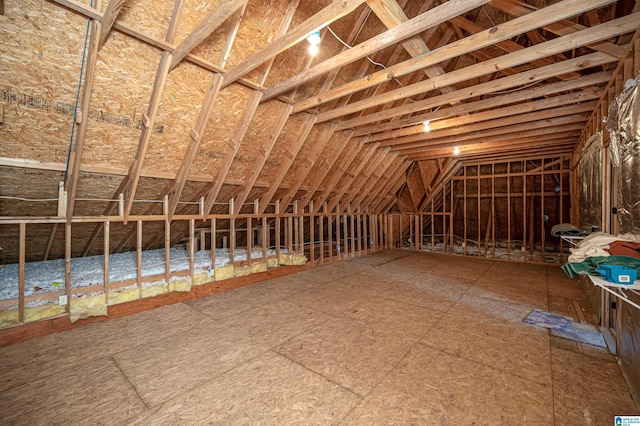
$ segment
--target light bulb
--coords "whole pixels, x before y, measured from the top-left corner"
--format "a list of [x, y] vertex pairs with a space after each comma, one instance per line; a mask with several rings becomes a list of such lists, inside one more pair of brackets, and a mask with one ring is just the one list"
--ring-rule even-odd
[[460, 153], [460, 149], [457, 145], [455, 148], [454, 146], [453, 153], [455, 155], [459, 155]]
[[431, 130], [430, 126], [430, 122], [431, 121], [427, 120], [423, 122], [423, 131], [425, 132], [429, 132]]
[[311, 56], [315, 56], [319, 51], [319, 48], [317, 44], [310, 44], [308, 51]]
[[316, 31], [308, 35], [307, 40], [311, 45], [319, 45], [321, 41], [320, 32], [318, 31]]

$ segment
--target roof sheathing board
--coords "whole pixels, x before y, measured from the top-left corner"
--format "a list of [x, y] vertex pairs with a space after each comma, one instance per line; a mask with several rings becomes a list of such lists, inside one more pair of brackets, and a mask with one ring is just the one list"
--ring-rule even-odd
[[104, 212], [111, 200], [119, 198], [116, 191], [123, 178], [122, 176], [106, 175], [81, 172], [78, 185], [77, 198], [74, 210], [74, 214], [80, 216], [84, 215], [89, 216], [94, 215], [98, 212]]
[[94, 87], [91, 97], [89, 124], [87, 128], [82, 160], [83, 164], [128, 168], [135, 155], [141, 131], [139, 122], [142, 118], [142, 113], [146, 111], [150, 96], [157, 65], [160, 55], [158, 51], [134, 39], [115, 32], [110, 37], [98, 54], [96, 65]]
[[[123, 3], [120, 13], [118, 15], [118, 20], [129, 25], [144, 34], [159, 40], [165, 39], [173, 11], [174, 1], [167, 0], [163, 1], [145, 0], [128, 0]], [[185, 0], [186, 7], [183, 9], [187, 11], [194, 8], [193, 4], [196, 0]], [[108, 1], [102, 0], [103, 7], [102, 12], [107, 8]], [[90, 4], [89, 0], [85, 0], [81, 3]], [[109, 38], [116, 32], [112, 31]], [[180, 34], [180, 26], [177, 33]]]
[[82, 57], [82, 50], [87, 20], [44, 0], [27, 2], [16, 1], [5, 4], [5, 15], [12, 19], [3, 19], [0, 28], [0, 74], [2, 78], [0, 85], [0, 101], [4, 107], [4, 119], [0, 129], [0, 156], [46, 161], [65, 162], [68, 148]]
[[191, 173], [210, 173], [213, 177], [217, 175], [223, 161], [231, 144], [243, 141], [233, 141], [236, 130], [240, 124], [252, 91], [239, 85], [232, 85], [220, 91], [214, 103], [208, 125], [200, 143], [199, 151], [191, 167]]
[[0, 167], [0, 195], [7, 197], [13, 197], [34, 200], [52, 200], [50, 201], [25, 201], [13, 199], [0, 199], [0, 216], [55, 216], [57, 212], [58, 184], [63, 178], [63, 172], [7, 167]]
[[259, 150], [269, 143], [269, 138], [274, 130], [275, 122], [282, 108], [282, 103], [274, 100], [259, 105], [254, 115], [253, 119], [250, 123], [244, 138], [239, 148], [228, 176], [234, 180], [245, 181], [250, 174], [258, 158], [262, 155]]
[[305, 140], [296, 157], [281, 184], [290, 185], [297, 181], [298, 175], [301, 171], [301, 168], [307, 167], [305, 162], [310, 159], [312, 150], [316, 144], [324, 142], [319, 141], [319, 137], [322, 133], [322, 131], [326, 125], [314, 126], [306, 140]]
[[[155, 129], [151, 136], [147, 153], [144, 160], [143, 172], [161, 172], [177, 173], [189, 142], [189, 131], [194, 126], [202, 106], [205, 94], [209, 86], [212, 74], [184, 61], [168, 74], [156, 120]], [[131, 162], [134, 157], [130, 157]], [[198, 174], [203, 174], [201, 170]]]
[[287, 122], [271, 153], [267, 162], [259, 174], [258, 181], [270, 181], [275, 177], [274, 174], [282, 164], [288, 160], [288, 156], [294, 146], [301, 136], [305, 119], [309, 116], [306, 114], [297, 114], [292, 116]]

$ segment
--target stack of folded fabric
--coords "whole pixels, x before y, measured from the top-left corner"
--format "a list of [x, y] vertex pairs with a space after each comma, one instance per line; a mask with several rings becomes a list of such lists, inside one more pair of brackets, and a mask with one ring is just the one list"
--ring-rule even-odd
[[569, 277], [573, 277], [577, 275], [600, 275], [596, 270], [602, 265], [611, 265], [624, 266], [640, 271], [640, 235], [631, 233], [615, 236], [601, 232], [597, 232], [588, 236], [581, 241], [577, 248], [571, 249], [572, 254], [569, 256], [568, 261], [562, 268]]

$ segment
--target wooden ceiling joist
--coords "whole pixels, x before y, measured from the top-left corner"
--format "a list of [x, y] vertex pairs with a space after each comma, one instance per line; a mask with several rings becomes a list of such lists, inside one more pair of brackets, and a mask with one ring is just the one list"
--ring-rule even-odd
[[[342, 129], [356, 127], [401, 115], [423, 111], [430, 108], [435, 108], [442, 105], [483, 95], [487, 95], [528, 85], [543, 81], [556, 75], [595, 67], [614, 62], [617, 60], [606, 54], [597, 52], [518, 74], [445, 94], [431, 97], [425, 100], [390, 109], [382, 112], [339, 122], [338, 129]], [[328, 119], [330, 111], [320, 116], [319, 123]]]
[[[509, 117], [483, 121], [458, 127], [451, 127], [439, 130], [393, 139], [391, 139], [380, 142], [380, 146], [389, 146], [393, 149], [402, 149], [420, 147], [447, 137], [460, 137], [467, 136], [470, 138], [480, 137], [482, 131], [487, 131], [498, 128], [501, 132], [515, 125], [519, 125], [524, 127], [535, 128], [538, 120], [542, 121], [560, 117], [572, 117], [581, 121], [585, 121], [588, 117], [585, 113], [592, 111], [597, 102], [593, 101], [572, 106], [549, 109]], [[550, 121], [543, 121], [547, 126]]]
[[[549, 109], [565, 107], [569, 108], [576, 107], [581, 109], [573, 111], [582, 112], [582, 108], [587, 108], [595, 106], [595, 100], [599, 98], [599, 94], [595, 95], [590, 92], [580, 92], [563, 95], [540, 99], [540, 100], [521, 103], [510, 106], [455, 117], [436, 121], [430, 121], [430, 134], [435, 134], [439, 131], [472, 124], [479, 124], [484, 121], [499, 120], [509, 117], [520, 116]], [[417, 125], [380, 133], [369, 136], [362, 142], [381, 142], [384, 146], [389, 139], [395, 143], [405, 137], [416, 135], [424, 134], [424, 124]]]
[[489, 2], [491, 0], [467, 0], [463, 2], [447, 2], [420, 15], [367, 40], [311, 68], [307, 71], [299, 74], [270, 88], [265, 91], [265, 101], [285, 93], [326, 73], [335, 68], [343, 66], [365, 57], [377, 51], [402, 41], [419, 33], [431, 27], [442, 23], [452, 18]]
[[[413, 85], [386, 92], [378, 96], [353, 103], [341, 108], [333, 109], [319, 115], [319, 123], [351, 114], [357, 111], [412, 96], [486, 75], [497, 70], [514, 67], [523, 64], [561, 52], [583, 46], [596, 40], [601, 40], [636, 30], [640, 22], [640, 15], [634, 14], [594, 27], [562, 37], [490, 60], [451, 72], [444, 75], [422, 81]], [[613, 62], [615, 58], [609, 57]]]
[[449, 44], [426, 54], [392, 66], [361, 79], [352, 81], [340, 87], [331, 90], [324, 94], [318, 95], [297, 103], [294, 108], [294, 112], [300, 112], [360, 90], [380, 84], [390, 79], [390, 75], [396, 77], [411, 73], [484, 47], [490, 46], [498, 42], [507, 40], [530, 29], [536, 28], [541, 24], [577, 14], [587, 9], [611, 3], [611, 0], [600, 0], [595, 4], [577, 0], [566, 0], [548, 7], [534, 15], [530, 14], [525, 17], [515, 19]]
[[523, 124], [494, 129], [490, 131], [486, 131], [478, 132], [478, 136], [474, 138], [470, 137], [460, 138], [451, 137], [443, 138], [415, 148], [398, 149], [396, 150], [406, 155], [420, 154], [427, 151], [449, 149], [456, 147], [462, 147], [468, 144], [477, 144], [505, 140], [511, 140], [532, 137], [539, 137], [543, 135], [555, 134], [567, 132], [579, 132], [585, 124], [581, 117], [562, 117], [562, 120], [557, 119], [551, 120], [544, 120], [548, 123], [535, 123], [536, 126]]
[[[535, 7], [519, 1], [509, 0], [493, 0], [491, 6], [515, 17], [522, 17], [541, 10]], [[543, 29], [559, 36], [567, 35], [577, 31], [585, 30], [586, 27], [569, 20], [562, 20], [546, 25], [540, 25]], [[620, 58], [624, 55], [624, 48], [607, 41], [601, 41], [589, 45], [588, 47], [595, 51], [599, 51], [615, 57]]]
[[[553, 131], [546, 132], [538, 130], [537, 135], [511, 139], [508, 134], [501, 138], [492, 138], [459, 147], [460, 153], [456, 157], [472, 152], [485, 152], [508, 151], [515, 147], [532, 147], [530, 148], [556, 146], [560, 144], [576, 144], [578, 139], [576, 131], [558, 132], [557, 128]], [[451, 148], [438, 147], [433, 149], [425, 150], [419, 153], [412, 154], [408, 158], [414, 161], [439, 158], [450, 155]]]
[[[606, 83], [613, 74], [607, 70], [563, 82], [553, 83], [547, 85], [521, 90], [506, 94], [498, 95], [478, 101], [466, 103], [450, 107], [439, 108], [433, 111], [416, 115], [393, 122], [370, 126], [355, 131], [354, 136], [358, 136], [406, 128], [417, 124], [422, 130], [424, 121], [432, 121], [436, 123], [441, 120], [465, 116], [478, 111], [490, 110], [507, 105], [522, 106], [523, 112], [527, 112], [526, 105], [533, 99], [544, 98], [567, 91], [571, 91], [585, 87], [595, 86]], [[575, 96], [576, 102], [592, 99], [591, 93], [578, 92], [569, 96]]]

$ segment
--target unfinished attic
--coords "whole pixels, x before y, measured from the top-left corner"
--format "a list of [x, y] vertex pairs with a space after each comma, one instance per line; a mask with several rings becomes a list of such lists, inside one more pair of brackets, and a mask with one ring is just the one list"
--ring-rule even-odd
[[90, 423], [124, 424], [281, 423], [430, 424], [605, 424], [640, 414], [640, 185], [640, 5], [632, 0], [0, 0], [0, 358], [0, 416], [3, 424]]

